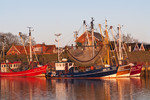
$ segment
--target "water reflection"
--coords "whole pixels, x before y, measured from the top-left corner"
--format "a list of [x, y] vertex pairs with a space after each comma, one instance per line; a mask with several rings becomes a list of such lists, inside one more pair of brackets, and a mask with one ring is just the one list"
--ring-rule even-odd
[[40, 94], [40, 95], [45, 96], [45, 93], [43, 93], [41, 94], [41, 92], [42, 90], [43, 92], [46, 91], [46, 79], [36, 78], [1, 78], [0, 81], [0, 91], [1, 89], [0, 96], [0, 100], [4, 99], [5, 100], [26, 100], [26, 99], [30, 100], [28, 99], [32, 100], [33, 96], [36, 100], [37, 97], [37, 100], [39, 100], [38, 95]]
[[0, 100], [139, 100], [143, 99], [148, 100], [150, 96], [150, 79], [141, 79], [137, 77], [138, 78], [122, 78], [112, 79], [98, 80], [94, 80], [66, 79], [59, 79], [55, 80], [55, 79], [35, 78], [0, 78]]

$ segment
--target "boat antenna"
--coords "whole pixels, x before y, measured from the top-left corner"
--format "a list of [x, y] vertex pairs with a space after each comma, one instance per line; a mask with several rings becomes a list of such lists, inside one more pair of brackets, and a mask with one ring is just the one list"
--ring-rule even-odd
[[[32, 27], [27, 27], [29, 30], [29, 40], [30, 52], [30, 62], [32, 62], [32, 42], [31, 31], [34, 31], [33, 30]], [[31, 29], [32, 29], [32, 30], [31, 30]]]
[[54, 40], [58, 43], [57, 47], [58, 45], [58, 62], [60, 62], [59, 53], [59, 36], [61, 36], [61, 33], [56, 34], [55, 35], [57, 38], [57, 40]]

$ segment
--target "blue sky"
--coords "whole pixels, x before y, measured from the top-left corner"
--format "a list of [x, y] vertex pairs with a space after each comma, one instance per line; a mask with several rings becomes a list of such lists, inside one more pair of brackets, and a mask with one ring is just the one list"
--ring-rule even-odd
[[37, 43], [41, 43], [45, 42], [47, 44], [56, 44], [55, 39], [56, 38], [54, 34], [61, 33], [62, 33], [60, 44], [61, 46], [65, 46], [72, 38], [73, 40], [73, 32], [79, 29], [84, 19], [85, 20], [90, 24], [91, 18], [92, 17], [94, 17], [95, 21], [94, 20], [95, 27], [99, 28], [98, 27], [98, 24], [103, 24], [105, 20], [105, 17], [108, 21], [108, 25], [113, 25], [115, 28], [119, 24], [123, 25], [122, 31], [123, 29], [124, 34], [130, 33], [134, 38], [136, 38], [141, 41], [150, 43], [150, 27], [149, 29], [150, 23], [150, 5], [149, 7], [150, 1], [148, 0], [0, 0], [0, 32], [10, 32], [17, 35], [20, 31], [24, 33], [28, 34], [28, 31], [27, 26], [30, 26], [34, 28], [32, 35]]

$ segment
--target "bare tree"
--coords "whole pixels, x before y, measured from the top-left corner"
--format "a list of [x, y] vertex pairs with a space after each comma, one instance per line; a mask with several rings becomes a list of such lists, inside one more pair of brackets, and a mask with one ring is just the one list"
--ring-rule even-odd
[[[122, 41], [126, 43], [137, 43], [138, 41], [138, 40], [133, 38], [131, 35], [132, 34], [126, 34], [128, 35], [122, 34]], [[119, 37], [119, 34], [118, 33], [115, 37], [116, 41]]]
[[[23, 34], [21, 35], [25, 45], [28, 45], [29, 41], [29, 37], [25, 34]], [[33, 38], [32, 40], [32, 45], [35, 45], [36, 43]]]
[[[22, 45], [21, 40], [19, 36], [20, 35], [15, 35], [9, 32], [10, 33], [5, 33], [1, 32], [0, 35], [0, 50], [2, 50], [2, 42], [4, 42], [5, 50], [6, 53], [10, 48], [12, 45]], [[26, 46], [27, 44], [28, 46], [28, 41], [29, 39], [27, 35], [25, 34], [22, 35], [22, 36]], [[33, 40], [35, 39], [32, 39], [32, 43], [33, 45], [37, 43]]]
[[8, 50], [13, 44], [18, 45], [20, 45], [19, 37], [15, 35], [14, 35], [11, 33], [0, 33], [0, 46], [2, 46], [2, 42], [4, 42], [5, 50]]

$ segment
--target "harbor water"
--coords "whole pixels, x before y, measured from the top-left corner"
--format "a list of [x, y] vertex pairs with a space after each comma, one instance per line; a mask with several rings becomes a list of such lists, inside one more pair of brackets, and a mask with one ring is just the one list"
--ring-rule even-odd
[[132, 78], [123, 78], [103, 79], [93, 79], [95, 80], [87, 79], [56, 79], [36, 78], [0, 78], [0, 100], [149, 100], [150, 96], [150, 78], [145, 78], [136, 77]]

